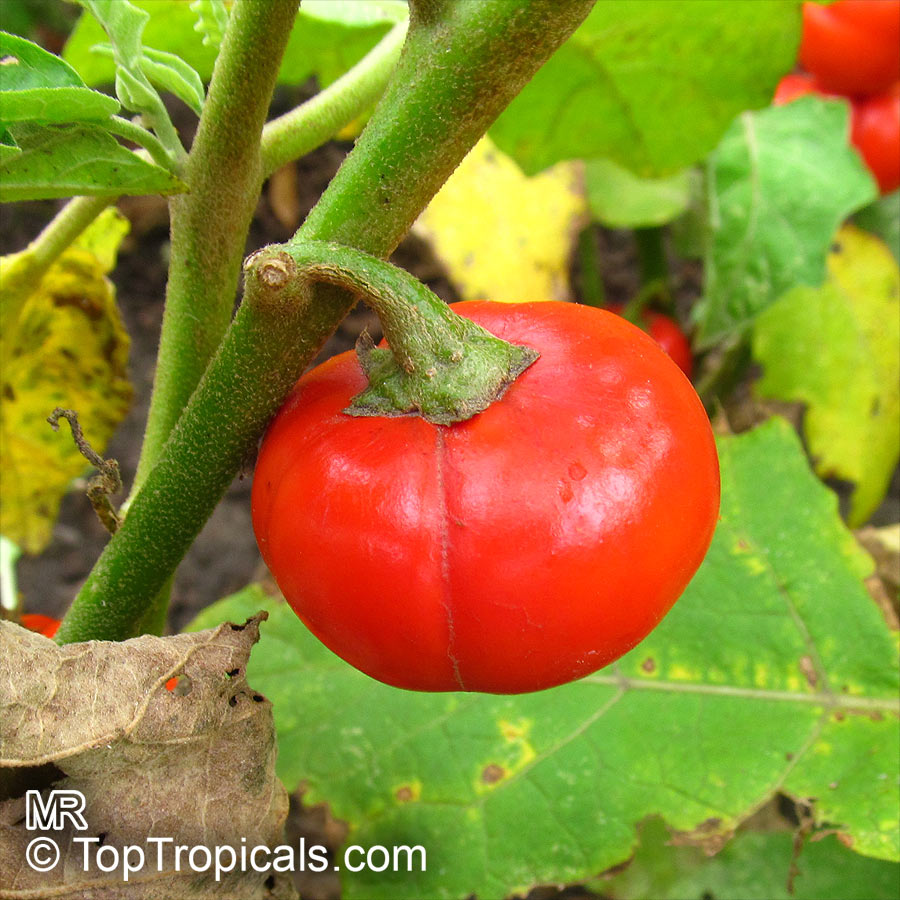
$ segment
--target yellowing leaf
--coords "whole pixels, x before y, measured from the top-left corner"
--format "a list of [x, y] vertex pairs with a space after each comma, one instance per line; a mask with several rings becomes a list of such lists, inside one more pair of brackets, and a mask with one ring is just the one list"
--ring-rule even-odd
[[430, 239], [463, 299], [489, 299], [506, 303], [569, 299], [567, 265], [575, 235], [586, 214], [586, 204], [580, 189], [580, 170], [573, 163], [562, 163], [535, 177], [526, 177], [510, 158], [501, 152], [485, 137], [473, 148], [418, 220], [417, 229]]
[[0, 409], [0, 471], [4, 480], [0, 505], [0, 532], [28, 552], [39, 553], [49, 540], [61, 499], [71, 482], [87, 465], [75, 446], [65, 424], [55, 433], [45, 419], [57, 405], [77, 411], [86, 438], [99, 454], [126, 413], [133, 393], [127, 374], [129, 340], [116, 309], [114, 287], [104, 274], [114, 266], [117, 248], [128, 227], [120, 213], [109, 208], [47, 272], [25, 304], [14, 326], [2, 335], [2, 405]]
[[820, 289], [800, 287], [790, 291], [759, 317], [753, 337], [754, 354], [765, 370], [756, 388], [759, 395], [809, 404], [803, 427], [819, 476], [835, 476], [857, 483], [851, 500], [850, 523], [854, 527], [865, 521], [882, 500], [900, 453], [900, 272], [884, 242], [852, 225], [841, 229], [828, 260], [828, 279]]

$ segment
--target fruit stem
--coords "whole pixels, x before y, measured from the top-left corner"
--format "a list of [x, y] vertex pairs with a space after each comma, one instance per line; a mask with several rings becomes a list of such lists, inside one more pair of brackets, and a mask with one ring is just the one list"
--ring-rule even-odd
[[379, 315], [390, 350], [375, 347], [366, 332], [357, 344], [358, 359], [369, 380], [369, 387], [351, 402], [347, 414], [392, 416], [418, 414], [430, 422], [445, 425], [468, 419], [499, 399], [515, 378], [537, 359], [539, 353], [531, 348], [514, 345], [497, 338], [469, 320], [456, 314], [423, 284], [399, 267], [355, 249], [327, 241], [295, 242], [282, 248], [297, 263], [298, 277], [313, 282], [322, 282], [342, 287], [367, 303]]

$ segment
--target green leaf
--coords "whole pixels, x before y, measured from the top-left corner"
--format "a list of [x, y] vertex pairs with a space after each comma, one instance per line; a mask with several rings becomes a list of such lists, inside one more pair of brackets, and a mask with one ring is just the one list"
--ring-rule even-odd
[[882, 501], [900, 456], [900, 270], [884, 244], [877, 238], [848, 225], [838, 235], [829, 258], [829, 277], [821, 288], [794, 288], [758, 318], [753, 332], [753, 351], [765, 372], [754, 388], [762, 396], [809, 404], [802, 428], [818, 473], [823, 477], [834, 476], [857, 483], [851, 499], [849, 522], [854, 528], [864, 523]]
[[609, 160], [588, 160], [585, 165], [585, 183], [587, 198], [591, 212], [598, 221], [610, 228], [636, 228], [662, 225], [671, 221], [687, 209], [690, 193], [688, 172], [681, 172], [666, 178], [652, 179], [640, 178], [624, 168]]
[[1, 532], [30, 553], [39, 553], [50, 539], [59, 505], [72, 480], [88, 468], [66, 427], [55, 433], [45, 421], [56, 405], [77, 410], [87, 438], [99, 454], [128, 410], [133, 392], [127, 374], [129, 340], [116, 307], [114, 287], [105, 275], [114, 265], [119, 244], [129, 228], [127, 220], [114, 209], [106, 209], [48, 270], [27, 300], [16, 323], [2, 335], [2, 405], [0, 409], [0, 463], [4, 484], [0, 517]]
[[251, 588], [204, 611], [191, 628], [202, 628], [225, 619], [240, 621], [264, 605], [271, 613], [247, 672], [250, 683], [273, 699], [279, 743], [279, 773], [290, 790], [304, 781], [309, 802], [325, 801], [351, 828], [353, 844], [422, 845], [428, 853], [426, 872], [344, 873], [344, 898], [499, 897], [525, 892], [536, 883], [579, 881], [627, 859], [635, 845], [635, 825], [652, 814], [699, 840], [725, 836], [778, 789], [802, 794], [812, 804], [815, 821], [838, 828], [860, 853], [895, 859], [899, 856], [897, 645], [861, 581], [872, 565], [839, 520], [834, 496], [811, 474], [796, 434], [778, 419], [752, 432], [720, 441], [723, 498], [720, 524], [706, 561], [669, 616], [641, 645], [613, 666], [571, 685], [529, 695], [421, 694], [385, 687], [349, 667], [313, 638], [288, 607]]
[[[188, 3], [177, 0], [138, 0], [131, 5], [150, 18], [144, 23], [141, 39], [144, 48], [151, 47], [175, 53], [194, 68], [205, 82], [209, 80], [218, 51], [218, 46], [202, 44], [194, 28], [196, 18]], [[107, 36], [100, 24], [91, 15], [82, 15], [64, 47], [63, 57], [70, 62], [89, 85], [112, 84], [115, 78], [115, 62], [93, 51], [94, 47], [107, 41]]]
[[46, 123], [56, 122], [65, 123], [88, 120], [103, 120], [116, 113], [120, 106], [115, 99], [86, 87], [76, 72], [65, 62], [27, 40], [0, 31], [0, 56], [2, 60], [2, 78], [0, 82], [0, 121], [4, 124], [27, 121]]
[[115, 49], [117, 64], [133, 72], [138, 71], [142, 52], [142, 34], [150, 14], [127, 0], [76, 0], [79, 4], [86, 8], [102, 26]]
[[196, 71], [188, 64], [174, 54], [148, 48], [144, 48], [141, 66], [146, 76], [154, 85], [170, 92], [187, 104], [195, 112], [200, 116], [205, 95], [203, 83]]
[[55, 88], [38, 88], [0, 93], [0, 121], [6, 124], [15, 122], [56, 123], [70, 123], [78, 121], [104, 120], [118, 111], [121, 104], [114, 98], [86, 87], [59, 87]]
[[743, 831], [712, 858], [699, 847], [670, 845], [671, 836], [662, 823], [654, 818], [641, 828], [640, 846], [625, 872], [601, 881], [597, 888], [619, 900], [684, 900], [688, 898], [713, 897], [717, 900], [886, 900], [895, 900], [900, 876], [897, 864], [863, 857], [849, 851], [833, 836], [806, 841], [796, 862], [798, 871], [793, 883], [793, 894], [787, 890], [792, 867], [794, 836], [790, 831], [767, 832]]
[[176, 193], [186, 190], [186, 185], [166, 169], [144, 161], [134, 153], [122, 146], [99, 125], [85, 123], [68, 126], [17, 126], [13, 133], [21, 149], [21, 153], [5, 161], [0, 169], [0, 200], [5, 201], [66, 197], [78, 195], [109, 196]]
[[84, 83], [77, 73], [69, 64], [30, 41], [23, 38], [0, 31], [0, 63], [3, 77], [0, 81], [0, 91], [4, 92], [46, 87], [83, 87]]
[[224, 36], [228, 21], [228, 11], [223, 0], [192, 0], [189, 7], [198, 19], [193, 29], [202, 35], [202, 42], [204, 46], [219, 47]]
[[[348, 0], [336, 3], [326, 0], [308, 12], [306, 1], [300, 8], [277, 79], [279, 84], [298, 85], [315, 74], [323, 85], [329, 84], [360, 60], [389, 29], [405, 5], [367, 0]], [[204, 82], [209, 82], [217, 54], [217, 46], [199, 41], [195, 29], [196, 17], [189, 4], [180, 0], [135, 0], [133, 5], [151, 16], [143, 32], [143, 45], [176, 54], [196, 71]], [[63, 57], [73, 65], [88, 85], [113, 83], [115, 70], [110, 61], [91, 53], [92, 46], [106, 40], [103, 30], [90, 16], [82, 16], [64, 48]]]
[[881, 197], [857, 213], [854, 217], [854, 221], [860, 228], [873, 233], [883, 240], [897, 261], [900, 262], [900, 190]]
[[[168, 91], [181, 99], [198, 115], [202, 112], [202, 106], [205, 95], [202, 81], [194, 69], [174, 54], [147, 48], [143, 48], [141, 60], [141, 70], [151, 84]], [[117, 91], [126, 97], [131, 108], [142, 108], [136, 104], [146, 105], [153, 102], [154, 93], [129, 73], [120, 71], [116, 75]], [[93, 46], [92, 51], [109, 58], [114, 58], [114, 50], [111, 44], [107, 43]]]
[[825, 275], [825, 261], [831, 238], [846, 215], [871, 201], [877, 193], [875, 183], [847, 139], [849, 107], [846, 102], [807, 96], [787, 105], [739, 116], [708, 162], [707, 181], [709, 239], [705, 256], [706, 287], [703, 301], [695, 309], [702, 343], [709, 344], [722, 337], [743, 331], [762, 311], [797, 284], [820, 285]]
[[583, 25], [531, 80], [489, 131], [498, 146], [516, 159], [528, 175], [564, 159], [608, 158], [644, 177], [671, 175], [702, 159], [712, 149], [737, 113], [769, 103], [778, 79], [794, 65], [801, 28], [800, 6], [795, 0], [759, 0], [736, 3], [731, 0], [622, 0], [597, 3]]
[[0, 133], [0, 168], [8, 161], [20, 155], [21, 151], [9, 131], [4, 129]]

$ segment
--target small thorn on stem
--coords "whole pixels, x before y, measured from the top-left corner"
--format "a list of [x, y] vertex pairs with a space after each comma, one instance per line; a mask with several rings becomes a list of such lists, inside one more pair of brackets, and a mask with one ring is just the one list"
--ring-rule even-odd
[[104, 459], [96, 453], [85, 438], [75, 410], [56, 407], [47, 420], [55, 432], [59, 430], [59, 419], [64, 418], [69, 422], [74, 442], [82, 455], [99, 470], [99, 474], [90, 479], [86, 493], [97, 516], [110, 534], [114, 534], [122, 521], [110, 500], [110, 495], [120, 492], [123, 486], [118, 462], [114, 459]]

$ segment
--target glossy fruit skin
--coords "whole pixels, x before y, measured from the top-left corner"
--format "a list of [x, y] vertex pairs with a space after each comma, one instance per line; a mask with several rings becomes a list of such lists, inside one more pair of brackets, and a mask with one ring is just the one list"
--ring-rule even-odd
[[[693, 356], [689, 341], [678, 324], [671, 318], [663, 314], [650, 310], [644, 310], [640, 317], [640, 327], [650, 335], [675, 362], [688, 378], [693, 374]], [[621, 315], [625, 305], [617, 304], [611, 304], [608, 309], [617, 315]]]
[[21, 624], [24, 628], [43, 635], [48, 638], [54, 637], [60, 625], [60, 621], [43, 614], [33, 613], [26, 613], [21, 615]]
[[567, 303], [502, 304], [478, 301], [454, 305], [454, 309], [505, 339], [537, 348], [542, 355], [486, 412], [451, 426], [431, 425], [419, 417], [352, 417], [341, 412], [367, 382], [353, 353], [339, 355], [303, 376], [272, 423], [261, 446], [252, 491], [253, 524], [261, 552], [288, 602], [320, 640], [351, 664], [387, 684], [414, 690], [515, 693], [539, 690], [583, 677], [621, 656], [654, 628], [679, 596], [705, 556], [717, 519], [719, 499], [718, 461], [709, 421], [687, 378], [651, 338], [625, 320], [603, 310]]
[[805, 69], [813, 74], [821, 88], [848, 96], [865, 96], [883, 91], [900, 77], [900, 0], [840, 0], [826, 7], [811, 1], [803, 5], [803, 33], [800, 51], [800, 59]]
[[854, 101], [851, 130], [851, 141], [857, 148], [877, 181], [882, 195], [886, 194], [900, 187], [900, 89], [900, 85], [895, 85], [893, 89], [876, 96]]

